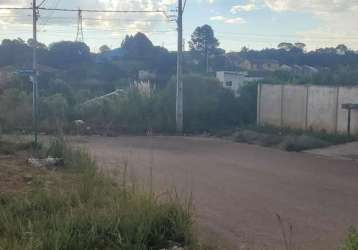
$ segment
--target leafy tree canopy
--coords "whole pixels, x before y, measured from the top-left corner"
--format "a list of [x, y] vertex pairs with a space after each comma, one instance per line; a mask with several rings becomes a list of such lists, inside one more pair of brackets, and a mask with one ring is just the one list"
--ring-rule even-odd
[[193, 52], [199, 53], [199, 54], [203, 55], [207, 52], [210, 54], [215, 54], [216, 51], [220, 44], [218, 40], [214, 35], [214, 31], [211, 26], [207, 25], [204, 25], [200, 27], [197, 27], [191, 37], [191, 41], [189, 43], [190, 50]]

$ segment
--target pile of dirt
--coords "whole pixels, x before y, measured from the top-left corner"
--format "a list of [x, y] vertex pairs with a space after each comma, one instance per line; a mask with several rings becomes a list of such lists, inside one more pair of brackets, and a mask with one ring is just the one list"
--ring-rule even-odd
[[277, 148], [288, 151], [297, 151], [297, 152], [311, 149], [318, 148], [326, 147], [332, 144], [328, 142], [311, 136], [305, 135], [295, 135], [273, 134], [265, 133], [261, 132], [257, 132], [253, 130], [238, 130], [233, 134], [233, 138], [236, 142], [252, 144], [258, 145], [266, 147], [272, 147]]

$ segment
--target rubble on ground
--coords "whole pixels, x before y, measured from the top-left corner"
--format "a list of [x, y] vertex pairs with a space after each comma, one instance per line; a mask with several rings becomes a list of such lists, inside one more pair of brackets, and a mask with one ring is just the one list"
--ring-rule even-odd
[[53, 168], [60, 167], [64, 166], [64, 160], [60, 158], [49, 157], [44, 159], [33, 158], [29, 158], [28, 161], [28, 165], [35, 168]]

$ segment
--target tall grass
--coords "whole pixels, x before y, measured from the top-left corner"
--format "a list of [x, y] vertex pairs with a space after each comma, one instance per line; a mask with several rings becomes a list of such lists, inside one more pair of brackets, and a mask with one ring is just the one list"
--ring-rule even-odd
[[197, 249], [197, 245], [190, 206], [184, 204], [175, 196], [168, 195], [165, 199], [156, 199], [154, 195], [137, 188], [127, 188], [112, 179], [94, 171], [95, 164], [85, 152], [73, 149], [60, 140], [52, 143], [47, 152], [55, 157], [64, 157], [67, 168], [77, 172], [63, 172], [61, 178], [57, 178], [48, 184], [48, 180], [38, 181], [31, 186], [31, 191], [11, 197], [0, 195], [0, 250], [84, 250], [117, 249], [130, 250], [161, 249], [170, 247], [175, 245], [184, 246], [188, 249]]

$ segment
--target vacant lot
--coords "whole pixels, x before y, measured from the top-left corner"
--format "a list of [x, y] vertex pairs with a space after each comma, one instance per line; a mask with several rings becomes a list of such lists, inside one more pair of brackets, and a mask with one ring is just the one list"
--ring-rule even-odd
[[73, 138], [77, 144], [87, 147], [100, 163], [109, 168], [116, 168], [128, 161], [128, 173], [131, 178], [139, 178], [149, 184], [151, 177], [156, 188], [170, 187], [175, 186], [179, 192], [188, 193], [192, 192], [200, 225], [210, 234], [215, 234], [228, 243], [231, 249], [247, 249], [243, 246], [253, 249], [283, 249], [282, 234], [276, 215], [279, 214], [283, 219], [285, 226], [293, 225], [293, 243], [301, 249], [329, 250], [337, 249], [349, 226], [358, 224], [358, 165], [352, 161], [336, 160], [300, 153], [289, 153], [271, 149], [213, 139], [170, 137], [123, 137], [115, 138], [93, 137]]

